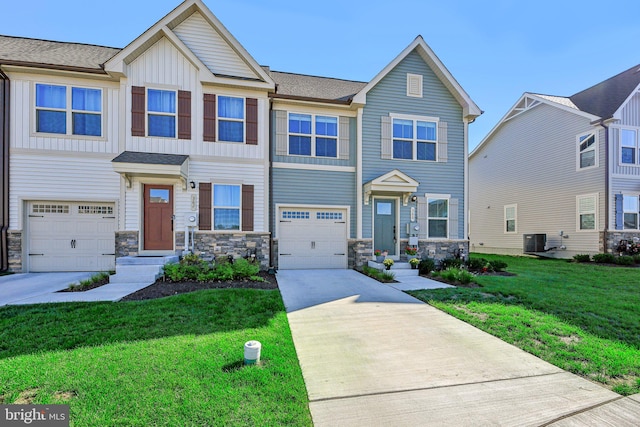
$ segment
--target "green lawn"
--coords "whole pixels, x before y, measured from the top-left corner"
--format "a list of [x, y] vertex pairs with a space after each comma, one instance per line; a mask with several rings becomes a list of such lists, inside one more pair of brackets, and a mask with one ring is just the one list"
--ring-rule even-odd
[[[40, 404], [68, 403], [71, 411], [71, 426], [126, 426], [279, 425], [312, 426], [307, 395], [280, 294], [276, 291], [226, 289], [202, 291], [154, 300], [114, 303], [74, 303], [8, 307], [0, 308], [0, 403], [29, 402]], [[262, 365], [242, 366], [244, 342], [252, 339], [262, 342]]]
[[640, 392], [640, 268], [614, 267], [571, 263], [564, 260], [548, 260], [531, 258], [472, 254], [489, 259], [502, 259], [508, 263], [507, 271], [518, 274], [512, 277], [479, 276], [476, 281], [483, 287], [414, 291], [409, 293], [432, 305], [562, 368], [606, 385], [624, 395]]

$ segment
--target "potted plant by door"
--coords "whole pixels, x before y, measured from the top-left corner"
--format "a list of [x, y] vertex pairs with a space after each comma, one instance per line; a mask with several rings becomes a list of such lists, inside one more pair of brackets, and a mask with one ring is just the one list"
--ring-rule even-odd
[[409, 261], [409, 263], [411, 267], [411, 269], [416, 269], [418, 266], [420, 262], [421, 261], [417, 258], [411, 258]]
[[375, 251], [374, 249], [374, 254], [377, 263], [382, 263], [385, 257], [382, 255], [382, 251], [378, 249], [376, 249]]
[[410, 261], [417, 258], [417, 248], [412, 246], [406, 246], [405, 249], [405, 254], [406, 254], [409, 261]]
[[384, 265], [386, 270], [390, 270], [392, 265], [394, 264], [394, 263], [393, 259], [389, 258], [385, 258], [383, 262]]

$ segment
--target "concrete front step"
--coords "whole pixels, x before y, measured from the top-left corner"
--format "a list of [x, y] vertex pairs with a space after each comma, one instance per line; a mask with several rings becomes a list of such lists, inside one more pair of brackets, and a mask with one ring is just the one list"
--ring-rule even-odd
[[[410, 276], [419, 276], [419, 269], [412, 269], [410, 264], [407, 262], [396, 261], [392, 266], [390, 270], [392, 272], [397, 276], [399, 275]], [[368, 267], [375, 268], [379, 270], [385, 270], [386, 268], [383, 263], [378, 263], [374, 261], [368, 261]]]
[[165, 264], [178, 262], [179, 258], [176, 256], [154, 256], [150, 257], [122, 257], [116, 259], [116, 274], [110, 277], [110, 283], [135, 283], [142, 282], [153, 283], [156, 279], [162, 275], [163, 267]]

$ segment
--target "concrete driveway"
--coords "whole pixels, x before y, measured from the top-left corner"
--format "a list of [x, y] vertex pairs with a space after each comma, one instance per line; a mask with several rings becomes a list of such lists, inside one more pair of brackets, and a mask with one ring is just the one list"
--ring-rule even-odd
[[640, 419], [640, 398], [625, 398], [598, 385], [562, 370], [411, 297], [398, 290], [350, 270], [302, 270], [298, 271], [280, 271], [277, 276], [309, 396], [311, 413], [316, 426], [389, 426], [444, 425], [466, 426], [499, 425], [517, 426], [564, 425], [636, 425]]
[[23, 273], [0, 276], [0, 306], [11, 304], [19, 304], [21, 301], [28, 300], [55, 292], [66, 288], [73, 283], [77, 283], [81, 280], [87, 279], [97, 273], [87, 272], [65, 272], [61, 273]]

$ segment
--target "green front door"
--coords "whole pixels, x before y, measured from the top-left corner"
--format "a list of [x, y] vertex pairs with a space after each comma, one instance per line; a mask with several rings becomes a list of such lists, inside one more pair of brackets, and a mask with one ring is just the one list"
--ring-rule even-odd
[[378, 249], [382, 251], [387, 251], [389, 256], [396, 255], [397, 230], [396, 217], [396, 199], [380, 199], [376, 198], [374, 202], [374, 249]]

